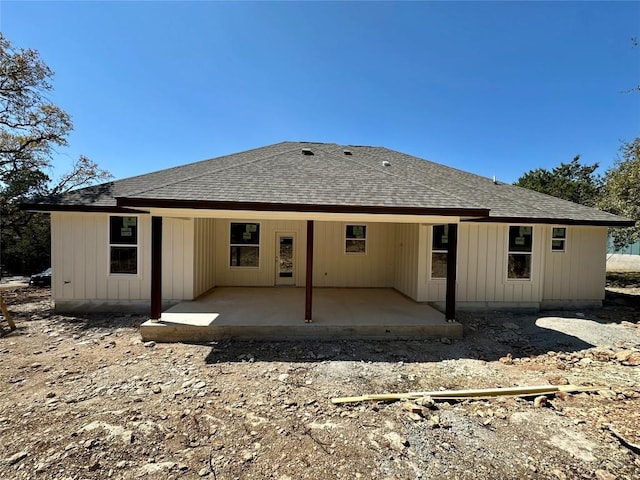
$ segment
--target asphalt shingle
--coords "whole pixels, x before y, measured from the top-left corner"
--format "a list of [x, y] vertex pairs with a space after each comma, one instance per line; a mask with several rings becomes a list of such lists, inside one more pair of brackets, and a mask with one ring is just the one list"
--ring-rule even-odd
[[[476, 175], [382, 147], [344, 146], [328, 143], [285, 142], [277, 144], [72, 191], [62, 196], [45, 198], [31, 204], [30, 208], [42, 210], [71, 209], [106, 209], [125, 206], [176, 202], [180, 204], [216, 202], [240, 204], [292, 206], [312, 206], [319, 209], [323, 206], [358, 207], [384, 207], [388, 209], [469, 210], [471, 216], [478, 216], [478, 212], [489, 210], [487, 221], [556, 221], [560, 223], [574, 223], [612, 225], [630, 224], [627, 219], [591, 208]], [[305, 155], [302, 149], [310, 149], [313, 155]]]

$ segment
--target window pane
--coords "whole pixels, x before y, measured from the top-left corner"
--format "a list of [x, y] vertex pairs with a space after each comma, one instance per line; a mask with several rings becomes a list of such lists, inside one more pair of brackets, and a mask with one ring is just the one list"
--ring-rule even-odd
[[432, 263], [431, 274], [432, 278], [446, 278], [447, 272], [447, 253], [439, 253], [435, 252], [437, 253], [432, 253]]
[[532, 242], [533, 230], [531, 226], [509, 226], [509, 252], [532, 252]]
[[566, 228], [553, 228], [552, 237], [553, 238], [562, 239], [566, 238]]
[[256, 223], [230, 223], [230, 244], [234, 245], [237, 244], [242, 244], [259, 245], [260, 225]]
[[346, 228], [346, 235], [345, 235], [347, 239], [366, 239], [366, 225], [347, 225]]
[[130, 217], [110, 216], [110, 243], [114, 244], [137, 245], [137, 217]]
[[259, 247], [255, 246], [230, 246], [230, 266], [243, 267], [259, 267]]
[[564, 245], [565, 241], [564, 240], [554, 239], [552, 241], [552, 250], [555, 251], [564, 251]]
[[508, 278], [513, 279], [529, 279], [531, 276], [531, 255], [525, 254], [509, 254], [508, 259]]
[[432, 250], [448, 250], [448, 225], [434, 225], [433, 228], [433, 233]]
[[346, 240], [345, 247], [345, 252], [350, 253], [366, 253], [366, 240]]
[[137, 274], [137, 247], [110, 247], [110, 274]]

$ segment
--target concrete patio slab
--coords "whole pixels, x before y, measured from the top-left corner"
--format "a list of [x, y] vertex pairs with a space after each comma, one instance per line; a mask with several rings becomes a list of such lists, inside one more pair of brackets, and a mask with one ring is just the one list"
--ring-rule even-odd
[[231, 338], [268, 340], [307, 339], [411, 339], [433, 337], [462, 337], [462, 325], [456, 322], [446, 322], [443, 314], [427, 304], [416, 303], [392, 289], [314, 288], [313, 305], [313, 323], [304, 323], [304, 289], [292, 287], [266, 288], [232, 287], [219, 287], [197, 300], [178, 304], [163, 313], [159, 321], [147, 321], [141, 327], [142, 339], [166, 342], [181, 341], [196, 342], [213, 341]]

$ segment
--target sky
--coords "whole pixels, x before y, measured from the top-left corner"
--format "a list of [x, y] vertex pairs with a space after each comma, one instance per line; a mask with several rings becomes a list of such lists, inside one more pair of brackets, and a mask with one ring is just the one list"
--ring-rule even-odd
[[74, 128], [68, 147], [56, 152], [52, 177], [68, 169], [81, 153], [121, 178], [289, 140], [382, 146], [510, 183], [531, 169], [555, 167], [580, 153], [583, 163], [600, 163], [602, 172], [616, 160], [621, 143], [640, 136], [640, 92], [624, 93], [640, 84], [640, 47], [633, 47], [632, 37], [640, 37], [640, 2], [326, 2], [14, 1], [0, 0], [0, 31], [17, 47], [35, 49], [55, 72], [51, 100], [73, 116]]

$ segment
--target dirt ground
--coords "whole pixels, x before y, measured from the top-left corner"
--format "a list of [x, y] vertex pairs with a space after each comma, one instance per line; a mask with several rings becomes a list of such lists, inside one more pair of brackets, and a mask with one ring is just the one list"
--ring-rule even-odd
[[[464, 340], [436, 339], [425, 341], [225, 342], [202, 345], [142, 343], [137, 328], [146, 319], [137, 315], [64, 317], [53, 313], [48, 289], [20, 288], [2, 290], [19, 329], [0, 338], [0, 479], [279, 479], [639, 479], [640, 475], [640, 421], [640, 275], [627, 274], [611, 279], [604, 309], [534, 314], [481, 313], [460, 315], [465, 331]], [[480, 400], [411, 406], [413, 414], [402, 407], [406, 402], [332, 405], [331, 397], [374, 393], [547, 384], [602, 385], [600, 392], [557, 395], [534, 401], [534, 397]]]

